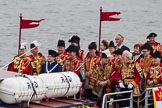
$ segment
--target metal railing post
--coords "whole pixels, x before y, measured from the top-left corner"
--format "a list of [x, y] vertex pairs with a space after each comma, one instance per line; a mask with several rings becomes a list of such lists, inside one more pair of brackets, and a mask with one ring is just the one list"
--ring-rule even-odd
[[130, 108], [133, 108], [133, 92], [131, 92], [130, 97]]

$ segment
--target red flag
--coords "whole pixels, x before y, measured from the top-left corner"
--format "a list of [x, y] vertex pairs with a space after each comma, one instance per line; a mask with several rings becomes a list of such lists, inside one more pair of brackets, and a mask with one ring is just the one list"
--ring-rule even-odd
[[21, 19], [21, 23], [20, 28], [22, 29], [26, 29], [38, 27], [40, 22], [45, 19], [37, 20], [31, 20]]
[[119, 21], [120, 19], [121, 18], [116, 18], [110, 17], [114, 15], [119, 15], [121, 13], [119, 12], [101, 12], [101, 16], [100, 20], [103, 21]]

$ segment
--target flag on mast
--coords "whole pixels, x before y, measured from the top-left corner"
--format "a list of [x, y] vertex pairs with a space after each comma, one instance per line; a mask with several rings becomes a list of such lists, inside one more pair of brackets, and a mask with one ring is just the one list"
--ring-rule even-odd
[[25, 29], [34, 28], [39, 26], [41, 21], [45, 19], [37, 20], [31, 20], [21, 19], [21, 21], [20, 25], [21, 23], [20, 27], [21, 29]]
[[115, 18], [111, 16], [118, 15], [121, 13], [119, 12], [102, 12], [102, 7], [100, 7], [100, 19], [99, 32], [99, 48], [98, 46], [100, 52], [100, 48], [101, 34], [101, 25], [102, 21], [118, 21], [121, 19], [119, 18]]
[[35, 20], [23, 19], [22, 16], [22, 14], [20, 14], [20, 21], [19, 34], [19, 40], [18, 51], [20, 49], [21, 39], [21, 29], [27, 29], [34, 28], [39, 26], [41, 21], [42, 21], [45, 19]]

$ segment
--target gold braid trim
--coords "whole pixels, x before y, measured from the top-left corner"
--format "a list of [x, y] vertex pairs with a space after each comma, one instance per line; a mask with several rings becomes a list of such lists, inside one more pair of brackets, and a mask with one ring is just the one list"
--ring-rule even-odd
[[155, 85], [159, 83], [158, 82], [157, 79], [153, 79], [153, 82]]

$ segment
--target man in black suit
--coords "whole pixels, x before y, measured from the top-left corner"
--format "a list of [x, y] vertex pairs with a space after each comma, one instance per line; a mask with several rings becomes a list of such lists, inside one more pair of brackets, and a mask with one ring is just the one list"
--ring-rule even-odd
[[115, 50], [118, 51], [116, 50], [121, 50], [123, 52], [125, 50], [131, 51], [130, 50], [127, 46], [126, 46], [123, 44], [124, 38], [121, 34], [118, 34], [115, 39], [116, 43], [116, 45]]

